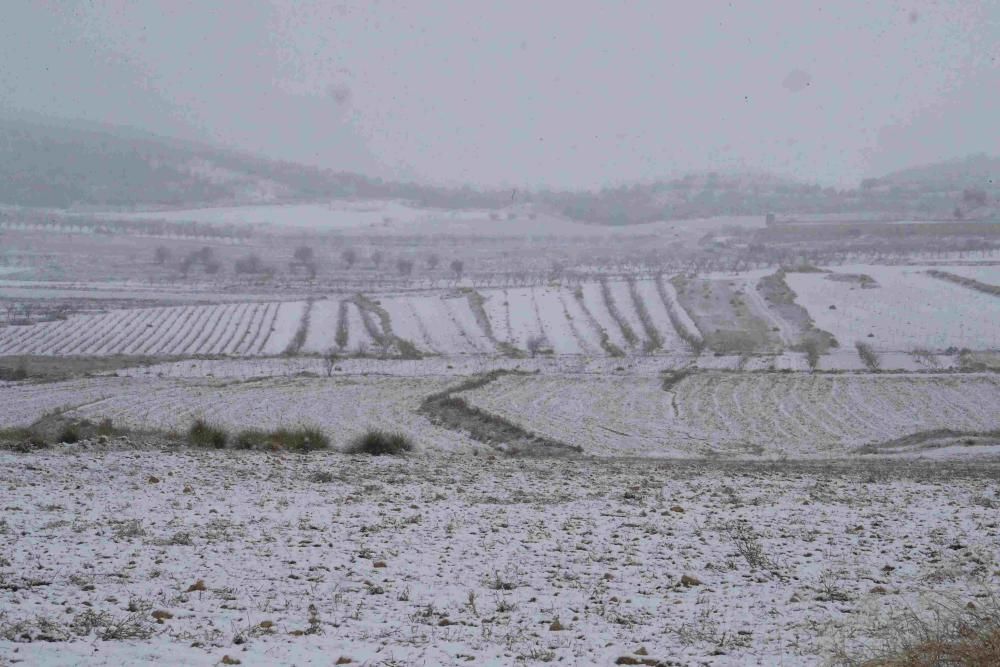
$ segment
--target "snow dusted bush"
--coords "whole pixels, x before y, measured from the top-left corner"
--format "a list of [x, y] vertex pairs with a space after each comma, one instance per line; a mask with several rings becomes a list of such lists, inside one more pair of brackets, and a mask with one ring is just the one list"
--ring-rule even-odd
[[386, 455], [398, 456], [413, 450], [413, 444], [409, 437], [399, 432], [390, 432], [377, 429], [370, 429], [351, 441], [347, 451], [356, 454], [367, 454], [375, 456]]
[[70, 423], [65, 425], [62, 429], [57, 439], [61, 443], [71, 444], [76, 443], [81, 439], [79, 425]]

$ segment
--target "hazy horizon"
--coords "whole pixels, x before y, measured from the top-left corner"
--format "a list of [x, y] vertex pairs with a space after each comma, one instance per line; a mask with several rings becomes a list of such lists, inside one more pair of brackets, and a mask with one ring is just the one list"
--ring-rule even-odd
[[574, 3], [571, 13], [550, 5], [437, 3], [427, 6], [271, 2], [231, 3], [204, 9], [194, 3], [74, 4], [17, 2], [0, 32], [2, 110], [134, 127], [159, 135], [214, 143], [275, 158], [391, 178], [482, 186], [524, 185], [575, 189], [670, 177], [686, 171], [747, 169], [845, 187], [895, 169], [982, 152], [1000, 154], [1000, 133], [991, 130], [1000, 75], [997, 59], [1000, 6], [992, 3], [886, 3], [876, 8], [773, 3], [751, 7], [677, 8], [659, 4]]

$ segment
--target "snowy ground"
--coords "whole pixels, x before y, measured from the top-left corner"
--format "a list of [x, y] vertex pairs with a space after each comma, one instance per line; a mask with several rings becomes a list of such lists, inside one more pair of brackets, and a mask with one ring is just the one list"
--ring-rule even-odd
[[0, 453], [0, 664], [48, 665], [201, 664], [323, 664], [415, 665], [460, 664], [612, 664], [622, 656], [687, 665], [821, 665], [838, 655], [877, 648], [886, 637], [878, 626], [904, 607], [919, 612], [941, 601], [977, 603], [1000, 584], [997, 511], [1000, 495], [995, 464], [966, 469], [952, 466], [803, 464], [721, 466], [624, 460], [525, 460], [419, 453], [404, 460], [378, 460], [335, 454], [289, 455], [178, 450], [86, 450], [67, 446], [34, 454]]

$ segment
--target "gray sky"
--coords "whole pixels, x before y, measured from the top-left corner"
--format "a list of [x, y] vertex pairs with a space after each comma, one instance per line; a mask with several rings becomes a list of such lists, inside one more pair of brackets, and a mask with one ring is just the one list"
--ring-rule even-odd
[[256, 2], [72, 2], [6, 0], [0, 25], [0, 107], [135, 126], [163, 134], [210, 140], [280, 158], [376, 174], [452, 183], [586, 187], [657, 178], [695, 169], [756, 168], [842, 186], [898, 167], [979, 152], [1000, 153], [1000, 1], [873, 2], [592, 2], [585, 0], [534, 2]]

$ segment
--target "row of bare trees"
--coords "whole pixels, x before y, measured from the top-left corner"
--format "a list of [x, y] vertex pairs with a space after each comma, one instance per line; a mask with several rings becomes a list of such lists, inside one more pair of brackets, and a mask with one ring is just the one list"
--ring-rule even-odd
[[[223, 268], [211, 247], [206, 246], [185, 255], [179, 262], [179, 267], [182, 274], [187, 277], [193, 267], [200, 266], [206, 274], [216, 274]], [[289, 264], [289, 271], [294, 274], [303, 272], [310, 278], [315, 278], [318, 272], [318, 262], [315, 251], [311, 246], [302, 245], [296, 248]], [[275, 273], [274, 267], [267, 264], [257, 253], [251, 253], [234, 261], [234, 270], [236, 274], [258, 275]], [[412, 276], [417, 265], [414, 260], [406, 257], [399, 257], [394, 264], [399, 276]], [[161, 266], [169, 264], [173, 258], [173, 252], [166, 246], [158, 246], [154, 252], [154, 264]], [[359, 264], [359, 253], [353, 248], [345, 248], [340, 255], [346, 269], [354, 269]], [[464, 260], [456, 259], [451, 261], [448, 267], [456, 279], [461, 279], [465, 271]], [[380, 269], [386, 260], [383, 252], [376, 250], [370, 255], [369, 259], [376, 270]], [[441, 258], [435, 253], [431, 253], [425, 259], [427, 269], [434, 272], [440, 266]]]

